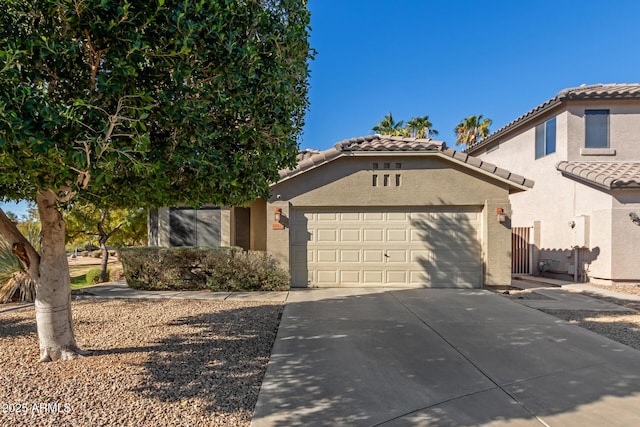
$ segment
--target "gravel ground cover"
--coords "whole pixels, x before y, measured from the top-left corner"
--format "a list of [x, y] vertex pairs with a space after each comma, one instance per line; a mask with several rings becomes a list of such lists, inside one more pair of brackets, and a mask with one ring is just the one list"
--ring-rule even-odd
[[283, 306], [279, 303], [267, 303], [173, 300], [83, 300], [73, 302], [73, 314], [77, 341], [81, 348], [92, 351], [90, 356], [64, 362], [38, 363], [38, 348], [33, 307], [0, 313], [0, 426], [248, 426], [250, 421], [275, 337]]
[[640, 350], [640, 314], [636, 313], [622, 312], [624, 313], [567, 310], [554, 310], [540, 309], [542, 311], [579, 326], [616, 341], [634, 348]]

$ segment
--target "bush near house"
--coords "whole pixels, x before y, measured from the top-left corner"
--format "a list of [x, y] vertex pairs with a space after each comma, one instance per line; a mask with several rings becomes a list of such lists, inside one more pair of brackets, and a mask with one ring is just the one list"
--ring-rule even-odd
[[133, 247], [121, 249], [121, 260], [128, 285], [133, 288], [148, 290], [201, 290], [208, 289], [214, 291], [249, 291], [260, 290], [265, 291], [288, 290], [290, 285], [289, 273], [279, 267], [273, 258], [263, 252], [257, 251], [244, 252], [241, 248], [231, 247], [214, 248], [196, 247], [162, 248], [156, 247]]
[[[101, 270], [100, 268], [93, 268], [89, 270], [88, 270], [85, 276], [85, 280], [87, 285], [90, 285], [97, 284], [100, 276]], [[111, 270], [107, 269], [107, 277], [109, 277], [110, 271]]]

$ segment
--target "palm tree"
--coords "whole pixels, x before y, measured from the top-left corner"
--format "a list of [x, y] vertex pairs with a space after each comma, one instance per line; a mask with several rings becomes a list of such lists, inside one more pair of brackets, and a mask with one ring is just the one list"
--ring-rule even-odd
[[387, 114], [383, 120], [377, 123], [372, 129], [374, 132], [385, 135], [402, 135], [406, 132], [403, 126], [404, 121], [395, 122], [393, 118], [391, 111], [388, 116]]
[[492, 124], [492, 120], [488, 118], [483, 119], [483, 115], [476, 116], [472, 115], [462, 120], [456, 127], [454, 131], [457, 135], [456, 143], [460, 144], [464, 144], [469, 148], [490, 134], [489, 126]]
[[35, 288], [34, 283], [18, 259], [14, 255], [11, 247], [7, 241], [0, 237], [0, 304], [12, 301], [17, 294], [20, 301], [33, 301], [35, 297]]
[[438, 131], [432, 128], [432, 124], [429, 119], [429, 115], [426, 115], [422, 117], [415, 117], [407, 122], [407, 127], [410, 131], [410, 136], [417, 138], [430, 138], [434, 136], [438, 135]]

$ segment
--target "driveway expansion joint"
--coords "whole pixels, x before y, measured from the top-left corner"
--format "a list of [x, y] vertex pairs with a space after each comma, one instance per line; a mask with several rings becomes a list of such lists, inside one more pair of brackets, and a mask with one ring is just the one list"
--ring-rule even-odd
[[440, 338], [444, 342], [448, 345], [465, 360], [479, 372], [488, 380], [515, 402], [533, 418], [537, 420], [542, 424], [548, 427], [549, 426], [518, 399], [518, 398], [508, 391], [486, 372], [452, 343], [448, 340], [438, 331], [410, 308], [396, 296], [394, 292], [389, 292], [394, 299], [399, 303], [410, 313]]

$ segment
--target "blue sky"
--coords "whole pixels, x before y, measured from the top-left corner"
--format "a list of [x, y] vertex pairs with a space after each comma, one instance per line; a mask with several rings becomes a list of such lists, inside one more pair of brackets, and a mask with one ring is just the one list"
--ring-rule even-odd
[[396, 120], [408, 120], [412, 117], [428, 115], [439, 134], [436, 139], [443, 140], [451, 147], [455, 146], [454, 128], [461, 119], [473, 114], [481, 114], [494, 120], [490, 130], [496, 130], [553, 96], [563, 88], [596, 83], [640, 83], [640, 26], [637, 22], [640, 12], [640, 2], [629, 0], [600, 1], [586, 0], [529, 1], [381, 0], [309, 0], [311, 15], [311, 44], [317, 51], [316, 59], [311, 63], [310, 106], [301, 143], [302, 148], [327, 149], [343, 139], [371, 134], [371, 128], [391, 111]]
[[[481, 114], [493, 120], [492, 130], [496, 130], [551, 97], [564, 88], [597, 83], [640, 83], [640, 24], [640, 2], [636, 0], [615, 0], [607, 2], [591, 0], [488, 1], [422, 0], [309, 0], [312, 21], [311, 44], [317, 51], [316, 59], [311, 63], [310, 106], [300, 144], [302, 148], [327, 149], [343, 139], [371, 134], [371, 128], [391, 111], [396, 120], [407, 120], [415, 116], [429, 115], [434, 126], [440, 133], [437, 139], [445, 141], [450, 148], [455, 145], [454, 127], [463, 118], [473, 114]], [[19, 215], [26, 213], [24, 206], [0, 205]]]

